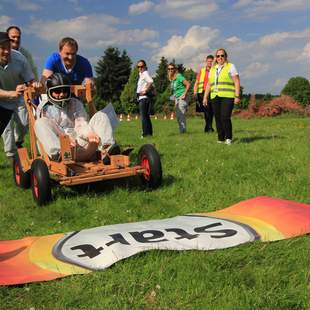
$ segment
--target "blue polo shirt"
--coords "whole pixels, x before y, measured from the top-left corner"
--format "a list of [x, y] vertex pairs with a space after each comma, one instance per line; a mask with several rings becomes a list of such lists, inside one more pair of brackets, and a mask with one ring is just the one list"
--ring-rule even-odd
[[51, 54], [46, 61], [45, 65], [45, 69], [52, 71], [54, 72], [52, 73], [62, 73], [69, 77], [70, 80], [73, 85], [77, 85], [82, 84], [83, 80], [86, 78], [91, 78], [93, 77], [92, 68], [88, 60], [80, 55], [76, 55], [76, 61], [75, 65], [71, 70], [67, 70], [64, 65], [61, 58], [60, 54], [58, 52], [54, 52], [56, 53]]

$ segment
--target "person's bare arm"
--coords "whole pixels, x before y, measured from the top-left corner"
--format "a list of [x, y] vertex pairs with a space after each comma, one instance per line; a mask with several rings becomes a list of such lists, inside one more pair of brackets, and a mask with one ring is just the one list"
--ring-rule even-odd
[[239, 75], [236, 75], [232, 76], [232, 78], [234, 83], [235, 89], [235, 95], [234, 104], [239, 104], [240, 102], [240, 80]]
[[47, 69], [43, 69], [42, 75], [41, 77], [41, 81], [42, 85], [45, 85], [46, 79], [54, 73], [53, 71]]
[[0, 98], [10, 99], [14, 99], [17, 98], [22, 95], [24, 90], [25, 90], [26, 86], [25, 84], [20, 84], [18, 85], [17, 85], [15, 90], [13, 91], [11, 91], [0, 89]]
[[186, 88], [184, 93], [182, 94], [181, 99], [185, 99], [187, 95], [190, 88], [190, 85], [189, 80], [188, 82], [185, 78], [182, 82], [183, 84]]

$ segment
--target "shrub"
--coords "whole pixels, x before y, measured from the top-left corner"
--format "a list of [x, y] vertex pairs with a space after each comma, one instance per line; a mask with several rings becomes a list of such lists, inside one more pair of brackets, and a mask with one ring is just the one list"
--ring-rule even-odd
[[297, 103], [292, 97], [288, 96], [283, 96], [272, 99], [269, 103], [264, 103], [263, 101], [259, 103], [256, 102], [255, 98], [251, 98], [249, 106], [247, 110], [241, 111], [238, 115], [242, 118], [251, 118], [256, 116], [259, 117], [268, 117], [277, 116], [283, 113], [294, 113], [302, 115], [306, 112], [304, 107]]

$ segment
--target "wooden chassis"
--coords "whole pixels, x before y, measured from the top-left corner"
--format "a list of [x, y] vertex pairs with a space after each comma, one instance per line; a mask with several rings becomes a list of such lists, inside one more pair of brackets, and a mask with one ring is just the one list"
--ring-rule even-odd
[[[34, 129], [34, 125], [36, 120], [36, 108], [32, 102], [35, 94], [38, 94], [32, 87], [28, 87], [24, 93], [24, 100], [28, 113], [30, 141], [30, 157], [26, 148], [22, 148], [18, 149], [19, 159], [24, 172], [30, 171], [32, 163], [35, 159], [40, 159], [44, 160], [50, 173], [50, 177], [62, 185], [70, 186], [107, 180], [127, 177], [145, 173], [146, 169], [140, 165], [130, 166], [129, 155], [110, 155], [110, 164], [104, 164], [101, 152], [97, 151], [97, 160], [89, 162], [78, 162], [74, 160], [75, 156], [75, 148], [70, 146], [69, 136], [65, 135], [60, 136], [61, 152], [61, 160], [58, 162], [50, 160], [42, 145], [37, 139]], [[89, 107], [90, 113], [94, 114], [96, 110], [92, 102], [91, 83], [84, 85], [72, 85], [71, 90], [77, 97], [84, 97]], [[39, 95], [44, 92], [40, 90]]]

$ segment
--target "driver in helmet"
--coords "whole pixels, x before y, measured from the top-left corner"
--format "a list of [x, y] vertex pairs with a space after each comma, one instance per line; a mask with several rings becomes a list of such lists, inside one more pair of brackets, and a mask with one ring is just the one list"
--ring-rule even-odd
[[110, 146], [115, 146], [115, 141], [113, 137], [113, 130], [108, 116], [104, 112], [99, 111], [93, 115], [88, 123], [87, 114], [81, 101], [75, 97], [71, 95], [70, 79], [62, 73], [53, 73], [46, 81], [46, 88], [48, 101], [39, 105], [38, 110], [38, 117], [35, 123], [35, 132], [38, 139], [51, 159], [56, 160], [60, 159], [60, 141], [59, 136], [64, 133], [70, 137], [71, 146], [76, 147], [76, 161], [83, 161], [91, 160], [94, 156], [97, 149], [101, 150], [105, 149], [108, 150]]

